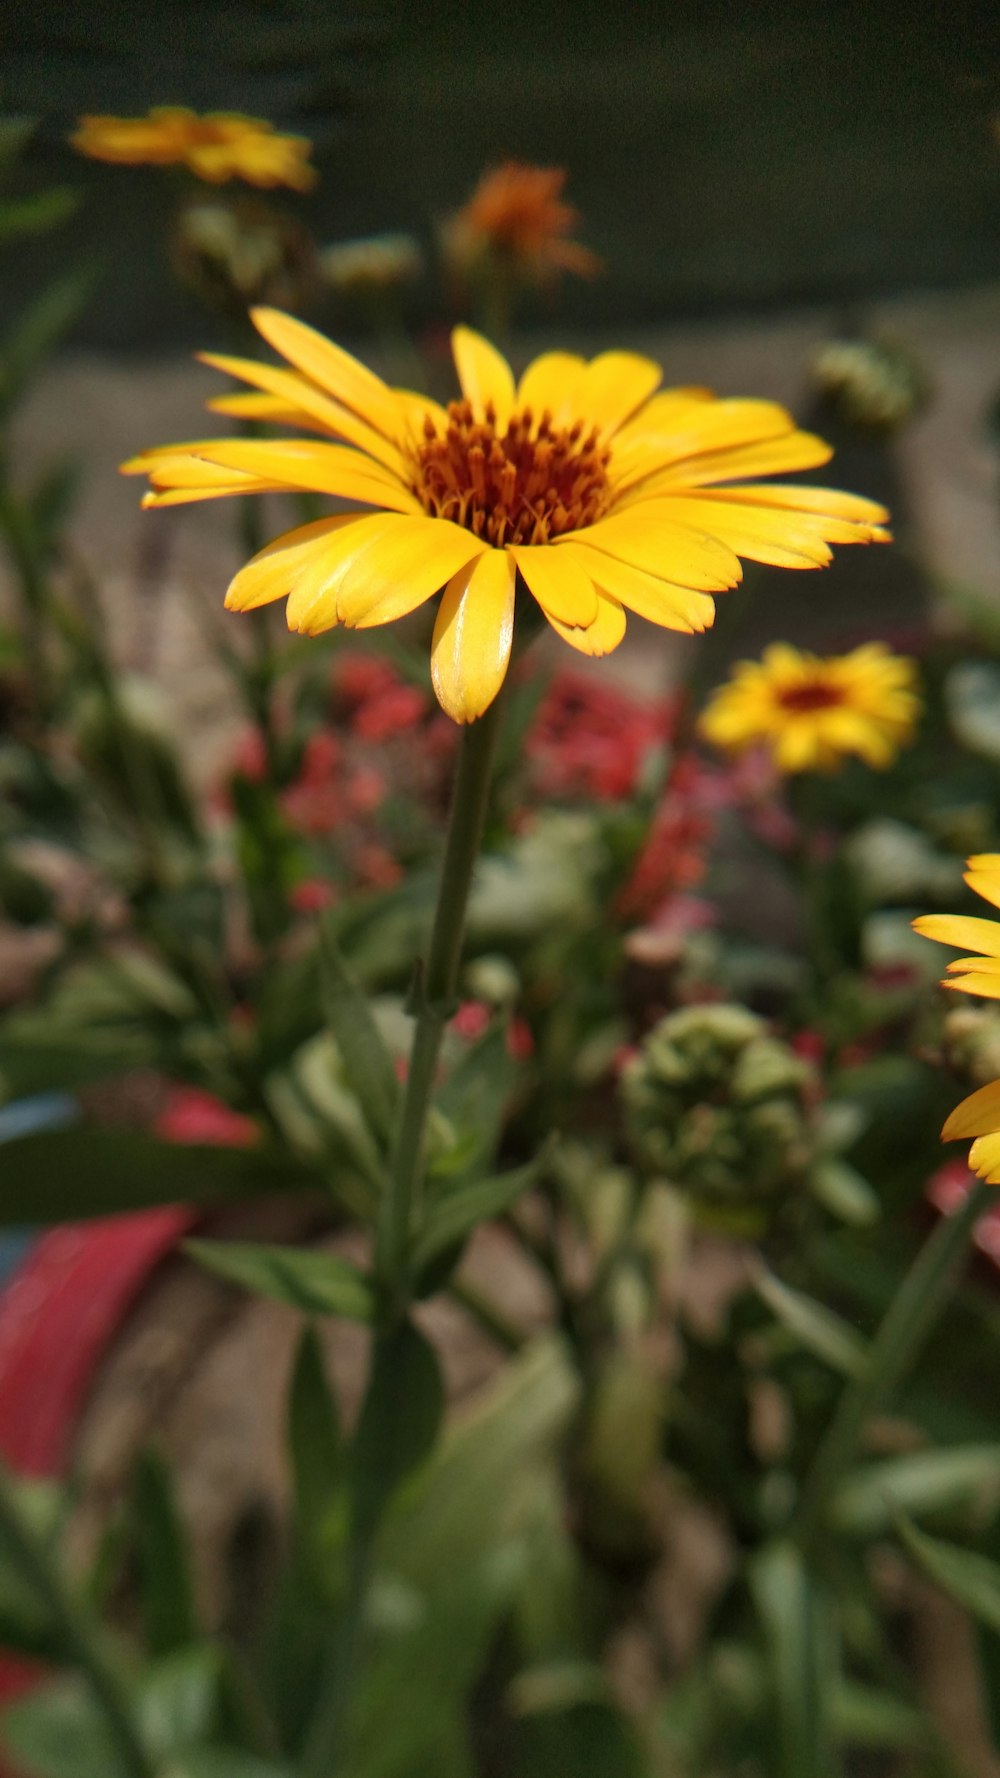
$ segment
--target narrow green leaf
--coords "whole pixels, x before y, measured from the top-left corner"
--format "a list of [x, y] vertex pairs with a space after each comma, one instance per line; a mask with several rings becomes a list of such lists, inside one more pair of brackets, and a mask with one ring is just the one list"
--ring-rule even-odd
[[414, 1250], [414, 1264], [417, 1271], [424, 1270], [438, 1255], [460, 1244], [479, 1224], [503, 1213], [527, 1190], [535, 1184], [546, 1162], [546, 1150], [534, 1160], [519, 1168], [472, 1185], [463, 1186], [438, 1198], [430, 1207]]
[[344, 1445], [337, 1407], [325, 1365], [322, 1348], [315, 1329], [310, 1325], [303, 1330], [296, 1356], [288, 1395], [288, 1444], [293, 1476], [296, 1533], [304, 1555], [313, 1561], [325, 1555], [331, 1524], [336, 1514], [344, 1476]]
[[857, 1378], [862, 1372], [866, 1362], [866, 1343], [849, 1324], [824, 1305], [786, 1285], [763, 1266], [752, 1281], [758, 1294], [782, 1324], [802, 1346], [843, 1375]]
[[165, 1656], [196, 1641], [198, 1634], [188, 1547], [180, 1519], [169, 1472], [160, 1455], [148, 1449], [139, 1458], [133, 1483], [133, 1506], [141, 1582], [141, 1602], [148, 1649], [154, 1657]]
[[776, 1742], [779, 1760], [776, 1778], [832, 1778], [836, 1770], [828, 1717], [829, 1699], [838, 1674], [832, 1615], [818, 1580], [807, 1567], [802, 1554], [789, 1542], [774, 1542], [754, 1559], [749, 1576], [751, 1590], [768, 1647], [776, 1717]]
[[961, 1548], [923, 1532], [900, 1513], [896, 1519], [896, 1528], [904, 1545], [917, 1564], [930, 1579], [993, 1631], [1000, 1632], [1000, 1565], [979, 1554]]
[[43, 1224], [138, 1210], [162, 1204], [214, 1205], [257, 1195], [317, 1186], [319, 1177], [286, 1153], [273, 1149], [169, 1144], [139, 1132], [94, 1127], [40, 1132], [4, 1144], [0, 1156], [0, 1224]]
[[437, 1355], [427, 1339], [409, 1322], [404, 1322], [377, 1338], [369, 1387], [364, 1400], [351, 1452], [351, 1478], [357, 1539], [361, 1544], [370, 1536], [388, 1499], [430, 1453], [438, 1434], [444, 1407], [444, 1385]]
[[229, 1282], [288, 1305], [307, 1314], [332, 1315], [367, 1322], [373, 1318], [375, 1302], [371, 1281], [351, 1263], [335, 1254], [315, 1250], [247, 1243], [189, 1240], [184, 1248], [198, 1263]]
[[387, 1151], [395, 1133], [400, 1093], [392, 1059], [375, 1022], [368, 999], [349, 970], [337, 941], [332, 923], [325, 919], [321, 926], [321, 959], [324, 1010], [331, 1031], [339, 1049], [346, 1078], [361, 1105], [373, 1133]]
[[469, 1180], [494, 1165], [502, 1123], [517, 1074], [517, 1067], [508, 1053], [507, 1033], [503, 1022], [497, 1022], [463, 1053], [436, 1094], [435, 1106], [452, 1127], [454, 1159], [446, 1153], [440, 1160], [432, 1158], [430, 1173], [432, 1181], [436, 1173]]
[[0, 343], [0, 410], [7, 409], [20, 394], [34, 372], [69, 330], [93, 293], [97, 278], [96, 269], [90, 266], [72, 268], [49, 286], [20, 318]]
[[17, 238], [43, 233], [63, 222], [74, 212], [79, 202], [78, 194], [69, 187], [56, 187], [24, 198], [6, 199], [0, 202], [0, 247]]
[[901, 1511], [909, 1515], [938, 1513], [962, 1506], [986, 1494], [995, 1502], [1000, 1492], [1000, 1444], [984, 1444], [907, 1454], [867, 1465], [847, 1476], [831, 1502], [831, 1525], [851, 1535], [874, 1536], [887, 1528]]

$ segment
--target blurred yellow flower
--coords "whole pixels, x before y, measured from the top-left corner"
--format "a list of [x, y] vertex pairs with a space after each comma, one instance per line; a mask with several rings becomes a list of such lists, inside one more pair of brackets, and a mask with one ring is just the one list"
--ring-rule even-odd
[[[894, 655], [881, 643], [869, 643], [843, 656], [819, 657], [778, 642], [765, 649], [761, 662], [742, 662], [734, 668], [730, 680], [712, 695], [700, 720], [700, 733], [723, 750], [738, 753], [760, 744], [768, 748], [779, 772], [834, 771], [849, 754], [858, 756], [874, 767], [885, 768], [911, 736], [921, 709], [915, 686], [915, 665], [910, 659]], [[855, 498], [829, 495], [830, 501]]]
[[77, 131], [69, 138], [72, 146], [88, 157], [116, 164], [184, 165], [201, 180], [216, 184], [238, 178], [259, 187], [287, 186], [302, 191], [310, 189], [318, 175], [308, 163], [312, 145], [306, 138], [278, 133], [269, 122], [232, 113], [197, 114], [183, 107], [157, 107], [144, 118], [122, 118], [106, 115], [81, 116]]
[[[1000, 999], [1000, 921], [983, 917], [943, 914], [919, 916], [913, 923], [914, 930], [926, 937], [940, 943], [979, 953], [954, 960], [947, 966], [949, 978], [943, 981], [942, 986], [983, 997]], [[967, 859], [964, 881], [981, 897], [995, 907], [1000, 907], [1000, 854], [979, 854]]]
[[602, 270], [601, 260], [586, 247], [566, 237], [580, 221], [579, 213], [561, 199], [567, 176], [565, 169], [540, 167], [512, 160], [483, 174], [470, 200], [443, 224], [444, 251], [454, 270], [468, 275], [495, 255], [529, 281], [545, 284], [563, 269], [591, 278]]
[[468, 328], [455, 329], [453, 347], [461, 397], [445, 409], [428, 397], [388, 386], [358, 361], [307, 325], [273, 309], [254, 309], [253, 323], [292, 368], [208, 354], [204, 361], [252, 386], [209, 402], [216, 412], [299, 427], [321, 438], [211, 439], [148, 450], [122, 467], [151, 479], [144, 504], [158, 506], [244, 493], [311, 491], [377, 509], [325, 517], [278, 537], [235, 576], [225, 599], [229, 609], [248, 610], [286, 596], [289, 628], [314, 635], [339, 623], [364, 628], [403, 618], [442, 590], [432, 641], [432, 678], [440, 704], [458, 723], [476, 720], [494, 699], [508, 670], [517, 588], [527, 589], [556, 633], [582, 653], [601, 656], [619, 645], [629, 611], [675, 631], [701, 631], [714, 621], [713, 596], [741, 580], [740, 557], [808, 570], [830, 562], [830, 544], [884, 540], [884, 509], [861, 497], [804, 486], [758, 484], [746, 477], [805, 469], [827, 461], [832, 451], [772, 402], [716, 398], [697, 387], [659, 392], [660, 366], [635, 354], [610, 350], [591, 360], [553, 351], [531, 362], [518, 383], [498, 350]]
[[953, 1140], [975, 1138], [969, 1151], [968, 1162], [971, 1169], [989, 1184], [1000, 1184], [1000, 1080], [989, 1083], [970, 1095], [954, 1109], [944, 1124], [941, 1134], [943, 1140]]

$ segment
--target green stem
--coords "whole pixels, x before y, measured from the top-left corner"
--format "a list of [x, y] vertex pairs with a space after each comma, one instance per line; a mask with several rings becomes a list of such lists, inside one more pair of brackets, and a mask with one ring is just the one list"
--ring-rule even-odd
[[407, 1290], [406, 1272], [411, 1237], [420, 1212], [425, 1128], [444, 1029], [453, 1012], [463, 940], [467, 902], [486, 817], [501, 701], [498, 697], [479, 720], [463, 729], [443, 866], [426, 967], [418, 977], [413, 996], [416, 1020], [401, 1114], [390, 1167], [389, 1181], [376, 1238], [376, 1266], [395, 1316], [405, 1305]]
[[42, 1542], [24, 1520], [8, 1473], [0, 1466], [0, 1534], [24, 1580], [42, 1602], [54, 1626], [66, 1656], [80, 1670], [120, 1756], [122, 1770], [135, 1778], [155, 1778], [155, 1767], [138, 1737], [127, 1699], [115, 1675], [95, 1645], [88, 1620], [52, 1566]]
[[855, 1459], [867, 1422], [884, 1407], [918, 1356], [947, 1303], [958, 1264], [964, 1254], [971, 1231], [992, 1196], [991, 1188], [979, 1180], [956, 1213], [942, 1221], [925, 1243], [891, 1303], [874, 1338], [865, 1369], [845, 1390], [810, 1470], [803, 1493], [797, 1529], [801, 1543], [810, 1544], [821, 1534], [830, 1502], [844, 1474]]

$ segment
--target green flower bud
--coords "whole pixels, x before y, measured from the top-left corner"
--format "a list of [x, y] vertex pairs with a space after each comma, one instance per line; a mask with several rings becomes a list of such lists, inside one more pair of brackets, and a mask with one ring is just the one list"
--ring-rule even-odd
[[638, 1165], [647, 1176], [664, 1180], [686, 1193], [701, 1210], [727, 1221], [752, 1222], [805, 1182], [816, 1155], [817, 1139], [808, 1102], [813, 1070], [785, 1044], [771, 1035], [764, 1021], [741, 1006], [689, 1007], [665, 1018], [654, 1028], [623, 1072], [621, 1086], [627, 1135]]
[[926, 374], [917, 356], [905, 345], [897, 341], [862, 339], [831, 340], [818, 352], [813, 364], [813, 375], [822, 395], [828, 400], [839, 417], [868, 431], [894, 432], [904, 425], [922, 407], [928, 394]]

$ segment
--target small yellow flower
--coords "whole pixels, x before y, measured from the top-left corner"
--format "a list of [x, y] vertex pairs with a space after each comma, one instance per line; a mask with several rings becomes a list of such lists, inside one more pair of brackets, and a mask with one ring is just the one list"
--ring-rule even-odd
[[738, 663], [730, 679], [710, 699], [698, 725], [704, 737], [724, 750], [737, 753], [758, 745], [767, 747], [779, 772], [834, 771], [849, 754], [858, 756], [874, 767], [885, 768], [911, 736], [920, 712], [920, 701], [915, 689], [915, 665], [910, 659], [894, 655], [881, 643], [869, 643], [843, 656], [819, 657], [777, 642], [766, 649], [760, 662]]
[[942, 1140], [974, 1139], [968, 1157], [969, 1168], [989, 1184], [1000, 1184], [1000, 1079], [973, 1092], [953, 1110], [942, 1128]]
[[470, 272], [495, 255], [529, 280], [543, 285], [565, 269], [583, 277], [593, 277], [603, 269], [597, 256], [581, 244], [566, 237], [581, 219], [577, 211], [561, 199], [567, 175], [565, 170], [510, 161], [484, 173], [470, 200], [443, 225], [445, 252], [458, 272]]
[[204, 361], [250, 385], [251, 392], [223, 395], [208, 404], [217, 412], [298, 427], [320, 438], [212, 439], [152, 449], [123, 465], [124, 472], [148, 474], [152, 487], [143, 504], [159, 506], [244, 493], [311, 491], [375, 509], [337, 513], [296, 528], [272, 542], [235, 576], [225, 600], [241, 612], [286, 597], [289, 628], [314, 635], [339, 623], [363, 628], [393, 622], [439, 594], [430, 666], [439, 703], [459, 723], [477, 719], [501, 689], [511, 650], [516, 598], [531, 595], [556, 633], [585, 655], [604, 655], [619, 645], [629, 610], [671, 630], [702, 631], [715, 618], [712, 595], [735, 586], [743, 574], [739, 557], [808, 570], [830, 562], [830, 544], [883, 540], [885, 509], [858, 496], [805, 486], [761, 484], [747, 478], [826, 463], [832, 451], [769, 401], [716, 399], [703, 388], [658, 391], [660, 366], [635, 354], [610, 350], [591, 360], [551, 351], [530, 364], [518, 383], [496, 348], [465, 327], [454, 330], [453, 345], [461, 397], [445, 409], [428, 397], [388, 386], [358, 361], [299, 320], [267, 308], [251, 311], [256, 328], [293, 368], [210, 354]]
[[305, 192], [315, 183], [316, 171], [307, 163], [312, 146], [306, 138], [277, 133], [269, 122], [236, 114], [215, 112], [201, 116], [183, 107], [158, 107], [143, 118], [122, 118], [106, 115], [83, 116], [70, 144], [87, 157], [116, 164], [184, 165], [201, 180], [218, 185], [236, 177], [259, 187], [287, 186]]
[[[949, 978], [942, 982], [942, 986], [982, 997], [1000, 999], [1000, 921], [983, 917], [941, 914], [921, 916], [913, 922], [914, 930], [934, 941], [980, 954], [958, 958], [947, 965]], [[967, 859], [964, 879], [974, 892], [995, 907], [1000, 907], [1000, 854], [980, 854]]]

